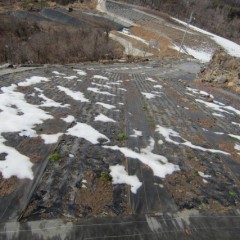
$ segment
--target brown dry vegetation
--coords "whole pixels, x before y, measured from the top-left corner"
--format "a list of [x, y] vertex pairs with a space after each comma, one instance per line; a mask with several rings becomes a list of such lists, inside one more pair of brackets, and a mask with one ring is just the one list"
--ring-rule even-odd
[[57, 5], [61, 5], [87, 10], [96, 10], [97, 0], [81, 0], [77, 1], [73, 0], [50, 0], [52, 1], [46, 0], [0, 0], [0, 12], [3, 11], [10, 10], [8, 11], [18, 10], [23, 9], [21, 10], [37, 11], [45, 7], [56, 7]]
[[23, 20], [18, 20], [11, 16], [2, 14], [0, 17], [1, 26], [0, 24], [0, 62], [8, 62], [16, 64], [23, 63], [33, 63], [37, 64], [52, 63], [61, 63], [61, 64], [85, 61], [97, 61], [101, 59], [112, 59], [121, 57], [122, 49], [117, 43], [109, 39], [101, 30], [95, 29], [76, 29], [64, 26], [55, 26], [53, 25], [45, 27], [36, 23], [30, 22]]
[[18, 181], [17, 177], [14, 177], [16, 176], [6, 179], [3, 178], [1, 172], [0, 174], [0, 197], [2, 197], [10, 194], [16, 190], [16, 188]]
[[153, 41], [153, 40], [157, 42], [160, 49], [160, 51], [156, 51], [156, 49], [153, 53], [156, 55], [161, 56], [176, 56], [176, 51], [172, 49], [171, 49], [168, 47], [172, 44], [171, 43], [166, 37], [160, 35], [156, 32], [151, 31], [146, 29], [146, 28], [136, 26], [130, 29], [132, 34], [144, 39], [149, 42]]

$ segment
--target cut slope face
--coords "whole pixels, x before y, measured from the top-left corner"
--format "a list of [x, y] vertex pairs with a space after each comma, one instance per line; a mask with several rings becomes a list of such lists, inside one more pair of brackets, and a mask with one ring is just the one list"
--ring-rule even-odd
[[[2, 197], [0, 207], [2, 221], [17, 218], [20, 208], [22, 220], [38, 220], [56, 218], [64, 218], [72, 221], [88, 217], [92, 218], [109, 216], [118, 217], [166, 212], [172, 215], [183, 209], [201, 210], [203, 205], [212, 213], [219, 211], [227, 212], [238, 207], [239, 191], [239, 158], [238, 141], [240, 134], [238, 127], [239, 121], [239, 100], [217, 91], [209, 93], [207, 89], [198, 89], [191, 81], [199, 70], [198, 64], [178, 59], [167, 59], [143, 64], [90, 65], [69, 67], [50, 67], [1, 76], [1, 115], [2, 119], [0, 156], [1, 160], [0, 169], [2, 182], [1, 189], [8, 186], [9, 191], [1, 191]], [[229, 197], [229, 192], [235, 192], [234, 196]], [[189, 79], [187, 83], [180, 79]]]
[[[146, 52], [146, 56], [151, 53], [155, 56], [168, 56], [177, 55], [176, 51], [179, 51], [184, 54], [191, 56], [204, 63], [210, 61], [212, 56], [216, 50], [222, 47], [227, 52], [233, 56], [240, 57], [240, 46], [233, 42], [193, 26], [179, 20], [160, 13], [156, 11], [132, 5], [107, 0], [105, 1], [100, 1], [101, 10], [107, 14], [116, 16], [117, 19], [119, 17], [123, 20], [130, 21], [132, 22], [131, 27], [127, 32], [113, 33], [115, 40], [117, 40], [116, 35], [121, 37], [128, 41], [131, 49], [137, 48], [139, 50]], [[123, 39], [119, 42], [126, 48], [127, 43], [123, 44]], [[139, 52], [140, 56], [144, 55]]]
[[240, 93], [240, 58], [235, 58], [229, 55], [222, 51], [217, 51], [214, 55], [211, 61], [208, 66], [202, 69], [200, 74], [198, 74], [198, 79], [197, 77], [196, 81], [208, 85], [224, 87], [226, 87], [238, 93]]

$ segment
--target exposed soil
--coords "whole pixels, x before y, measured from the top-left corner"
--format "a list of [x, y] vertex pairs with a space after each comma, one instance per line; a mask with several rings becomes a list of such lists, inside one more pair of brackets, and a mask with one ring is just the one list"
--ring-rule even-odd
[[157, 33], [146, 28], [136, 26], [132, 28], [131, 29], [131, 33], [134, 35], [144, 39], [150, 43], [152, 40], [156, 46], [156, 42], [159, 47], [160, 51], [156, 50], [154, 52], [150, 45], [151, 53], [152, 51], [155, 56], [176, 56], [177, 54], [178, 53], [174, 50], [169, 48], [171, 46], [171, 42], [168, 39], [161, 35]]
[[85, 183], [82, 182], [82, 186], [79, 186], [80, 189], [76, 196], [76, 204], [79, 204], [81, 209], [79, 214], [83, 216], [112, 216], [120, 214], [119, 207], [121, 207], [121, 212], [124, 212], [124, 214], [130, 214], [130, 209], [128, 209], [127, 203], [123, 201], [119, 202], [120, 206], [113, 206], [117, 203], [114, 204], [113, 194], [116, 194], [116, 190], [120, 193], [119, 198], [122, 194], [119, 192], [123, 191], [126, 195], [126, 190], [122, 187], [118, 189], [112, 184], [111, 180], [105, 179], [101, 175], [97, 176], [94, 172], [86, 172], [84, 177]]
[[[8, 195], [16, 191], [17, 190], [18, 182], [19, 182], [18, 178], [14, 176], [10, 178], [7, 179], [3, 178], [1, 172], [0, 174], [0, 197], [3, 197]], [[2, 161], [1, 159], [0, 161]]]
[[212, 118], [205, 117], [207, 118], [198, 118], [197, 120], [198, 124], [199, 124], [204, 128], [208, 128], [206, 129], [213, 128], [215, 125], [216, 121]]
[[235, 92], [240, 93], [240, 62], [239, 58], [232, 57], [223, 51], [219, 51], [214, 54], [214, 55], [212, 59], [208, 65], [207, 66], [202, 68], [200, 73], [198, 75], [196, 81], [205, 85], [214, 87], [218, 87], [227, 88]]

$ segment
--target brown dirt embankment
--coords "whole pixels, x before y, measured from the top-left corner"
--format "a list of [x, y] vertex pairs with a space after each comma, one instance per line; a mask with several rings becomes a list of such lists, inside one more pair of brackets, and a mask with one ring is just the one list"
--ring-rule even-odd
[[196, 82], [200, 82], [206, 84], [206, 85], [222, 87], [228, 88], [235, 92], [240, 93], [240, 58], [233, 57], [229, 55], [225, 52], [221, 50], [220, 50], [215, 53], [207, 67], [202, 68], [200, 72], [197, 77]]

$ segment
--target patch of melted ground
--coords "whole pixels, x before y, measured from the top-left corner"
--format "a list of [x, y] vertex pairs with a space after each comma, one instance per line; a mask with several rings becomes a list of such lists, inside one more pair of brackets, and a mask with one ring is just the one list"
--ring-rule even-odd
[[0, 197], [2, 197], [10, 194], [14, 192], [17, 188], [19, 180], [15, 176], [7, 179], [3, 178], [1, 172], [0, 175]]
[[226, 165], [222, 156], [218, 154], [209, 154], [205, 153], [198, 156], [191, 150], [187, 150], [187, 158], [183, 159], [182, 160], [181, 172], [176, 172], [171, 175], [167, 176], [166, 187], [173, 197], [179, 209], [191, 209], [195, 208], [201, 210], [206, 210], [214, 213], [219, 212], [227, 211], [231, 209], [239, 207], [240, 194], [239, 191], [239, 180], [233, 175], [231, 170]]
[[[85, 173], [84, 182], [81, 182], [81, 189], [77, 192], [76, 197], [76, 203], [80, 205], [80, 210], [79, 215], [84, 217], [88, 215], [89, 216], [113, 216], [121, 214], [121, 213], [128, 214], [131, 212], [127, 203], [121, 197], [121, 191], [127, 193], [125, 187], [122, 187], [118, 189], [112, 184], [111, 178], [107, 172], [102, 172], [97, 174], [89, 171]], [[114, 199], [114, 195], [119, 195], [120, 199]]]

